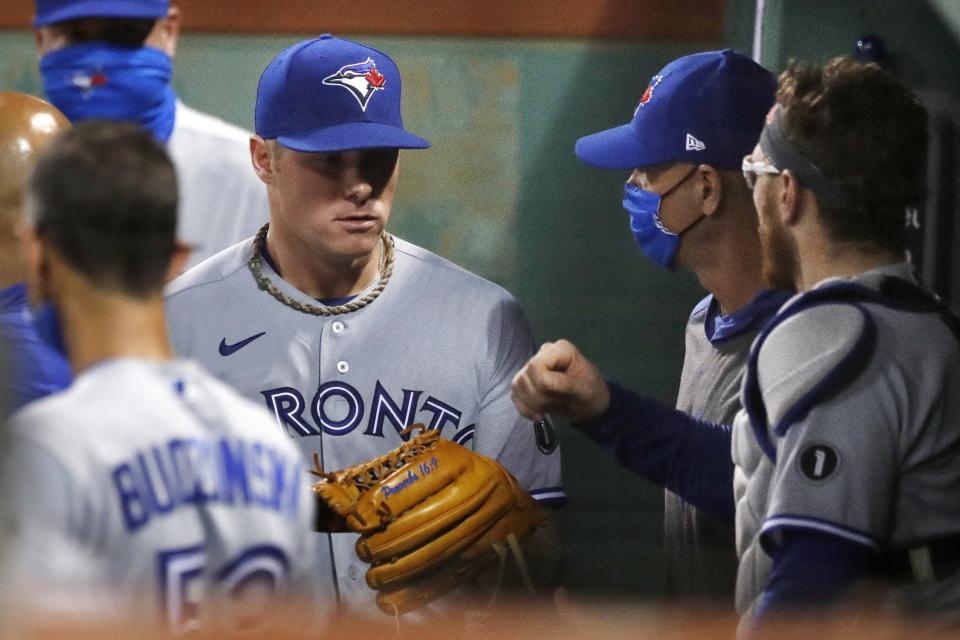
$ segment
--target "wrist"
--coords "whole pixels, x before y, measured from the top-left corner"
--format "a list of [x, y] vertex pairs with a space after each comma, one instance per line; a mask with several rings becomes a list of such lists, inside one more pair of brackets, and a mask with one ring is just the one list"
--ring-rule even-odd
[[606, 414], [609, 410], [611, 402], [611, 396], [609, 384], [605, 381], [601, 381], [597, 389], [597, 395], [590, 404], [586, 413], [580, 420], [582, 422], [592, 421], [600, 418]]
[[591, 430], [591, 425], [604, 422], [608, 417], [616, 411], [616, 384], [603, 380], [602, 384], [598, 387], [596, 396], [579, 415], [573, 417], [573, 425], [577, 428], [587, 431]]

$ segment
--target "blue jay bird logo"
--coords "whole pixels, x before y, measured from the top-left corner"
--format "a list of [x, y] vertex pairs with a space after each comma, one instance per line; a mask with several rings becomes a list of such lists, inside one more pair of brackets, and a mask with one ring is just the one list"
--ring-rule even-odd
[[91, 72], [79, 72], [73, 75], [70, 80], [71, 85], [79, 90], [85, 100], [89, 99], [94, 90], [99, 87], [106, 86], [109, 82], [108, 76], [99, 67]]
[[386, 77], [378, 71], [374, 61], [368, 57], [365, 61], [343, 66], [335, 73], [323, 79], [322, 84], [342, 87], [348, 90], [357, 100], [364, 112], [369, 101], [376, 91], [384, 90]]

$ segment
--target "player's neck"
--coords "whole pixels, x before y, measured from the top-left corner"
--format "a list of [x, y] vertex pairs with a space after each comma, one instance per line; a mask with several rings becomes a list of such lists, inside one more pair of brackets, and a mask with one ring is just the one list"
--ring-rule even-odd
[[116, 358], [133, 358], [151, 360], [167, 360], [172, 358], [172, 352], [167, 335], [163, 309], [163, 300], [161, 292], [146, 299], [135, 299], [121, 294], [87, 290], [87, 292], [75, 291], [59, 300], [57, 304], [70, 363], [76, 374], [98, 362]]
[[383, 246], [376, 245], [370, 254], [354, 259], [346, 259], [324, 255], [296, 237], [280, 233], [274, 233], [272, 226], [267, 235], [266, 242], [270, 256], [280, 271], [282, 279], [307, 295], [318, 300], [341, 298], [359, 294], [375, 281], [378, 274], [378, 260]]
[[723, 315], [730, 315], [750, 303], [762, 289], [768, 288], [762, 273], [762, 257], [758, 235], [746, 233], [741, 225], [724, 230], [725, 237], [718, 237], [707, 243], [705, 254], [700, 263], [692, 267], [703, 287], [713, 295], [719, 304]]
[[904, 262], [904, 257], [885, 249], [832, 243], [825, 241], [821, 243], [798, 243], [800, 273], [798, 279], [798, 290], [807, 291], [826, 279], [838, 277], [849, 278], [883, 266]]

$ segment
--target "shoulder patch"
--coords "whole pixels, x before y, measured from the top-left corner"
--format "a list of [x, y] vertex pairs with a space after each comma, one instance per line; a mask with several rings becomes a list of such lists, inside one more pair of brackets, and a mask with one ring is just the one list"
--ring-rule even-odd
[[841, 458], [836, 449], [826, 443], [816, 443], [807, 446], [797, 458], [797, 468], [804, 477], [811, 481], [818, 482], [826, 480], [832, 476], [840, 466]]

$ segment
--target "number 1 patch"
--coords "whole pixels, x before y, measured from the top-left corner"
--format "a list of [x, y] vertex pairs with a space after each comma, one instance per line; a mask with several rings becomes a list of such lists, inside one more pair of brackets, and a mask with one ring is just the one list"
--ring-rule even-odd
[[808, 446], [801, 454], [798, 461], [798, 466], [801, 472], [807, 479], [820, 482], [827, 479], [833, 475], [839, 465], [840, 457], [836, 450], [825, 444], [819, 443]]

